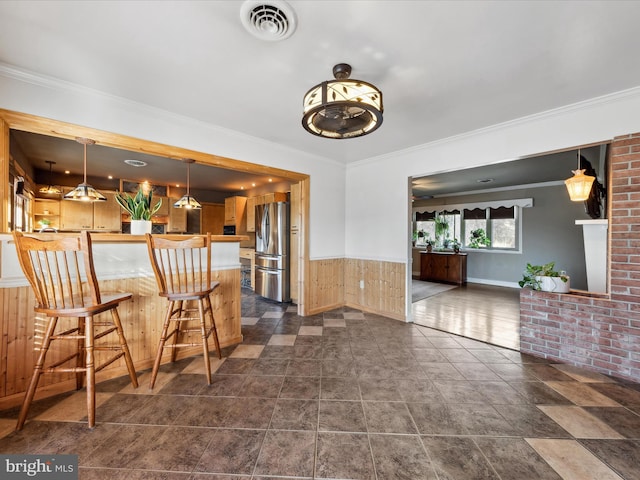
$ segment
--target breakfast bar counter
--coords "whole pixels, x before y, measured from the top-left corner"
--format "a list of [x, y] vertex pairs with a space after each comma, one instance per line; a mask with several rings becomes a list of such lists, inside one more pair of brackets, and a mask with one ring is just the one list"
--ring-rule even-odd
[[[144, 235], [137, 235], [96, 233], [91, 235], [95, 268], [101, 292], [130, 292], [134, 297], [120, 305], [119, 313], [137, 372], [151, 367], [158, 343], [167, 300], [159, 296], [156, 282], [149, 258]], [[34, 312], [35, 297], [20, 267], [12, 234], [0, 234], [0, 409], [19, 404], [27, 387], [36, 357], [40, 323]], [[242, 342], [241, 325], [241, 268], [239, 257], [241, 241], [247, 240], [247, 236], [213, 235], [212, 240], [212, 279], [221, 283], [211, 297], [221, 348]], [[70, 373], [66, 378], [59, 375], [46, 375], [41, 378], [36, 398], [75, 389], [75, 377]], [[98, 381], [127, 374], [122, 358], [99, 373]], [[179, 349], [179, 358], [201, 353], [201, 348]], [[66, 234], [55, 233], [49, 235], [60, 237]], [[61, 358], [66, 352], [56, 352]], [[169, 355], [162, 362], [169, 361]]]

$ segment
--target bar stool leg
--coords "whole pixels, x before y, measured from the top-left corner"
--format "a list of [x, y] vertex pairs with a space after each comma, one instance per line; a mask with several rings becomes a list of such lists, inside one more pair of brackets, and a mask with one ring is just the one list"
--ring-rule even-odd
[[210, 296], [206, 296], [207, 308], [210, 315], [211, 321], [212, 330], [214, 339], [215, 346], [219, 359], [222, 359], [221, 350], [214, 316]]
[[16, 430], [21, 430], [26, 420], [30, 406], [34, 397], [39, 379], [43, 371], [43, 367], [48, 350], [52, 339], [51, 338], [57, 325], [58, 317], [52, 317], [49, 320], [38, 359], [34, 367], [33, 373], [21, 407], [16, 428]]
[[82, 389], [84, 383], [85, 371], [86, 366], [85, 361], [86, 356], [85, 353], [85, 342], [84, 338], [85, 334], [85, 317], [78, 317], [78, 336], [83, 338], [79, 338], [77, 342], [77, 358], [76, 365], [78, 369], [76, 373], [76, 389], [78, 390]]
[[203, 354], [205, 365], [205, 373], [209, 386], [211, 383], [211, 368], [209, 356], [208, 339], [208, 334], [205, 319], [204, 298], [200, 298], [198, 301], [198, 307], [200, 324], [201, 330], [202, 342]]
[[[174, 306], [176, 302], [174, 301], [169, 301], [167, 310], [156, 355], [151, 375], [149, 388], [153, 389], [154, 387], [162, 356], [165, 345], [167, 338], [167, 334], [171, 320]], [[177, 332], [174, 332], [174, 335], [177, 335]]]
[[124, 354], [124, 357], [132, 384], [134, 388], [138, 388], [138, 383], [134, 365], [124, 334], [121, 321], [116, 307], [111, 312], [113, 323], [115, 324], [121, 347]]
[[95, 428], [95, 370], [94, 347], [94, 328], [93, 315], [86, 318], [85, 335], [86, 366], [87, 384], [86, 386], [87, 400], [88, 428]]
[[[173, 345], [171, 355], [171, 362], [175, 362], [177, 358], [177, 348], [178, 338], [182, 333], [182, 321], [176, 320], [176, 327], [175, 332], [173, 336]], [[183, 317], [184, 311], [184, 301], [181, 300], [176, 302], [178, 306], [175, 312], [172, 312], [172, 317], [178, 319]]]

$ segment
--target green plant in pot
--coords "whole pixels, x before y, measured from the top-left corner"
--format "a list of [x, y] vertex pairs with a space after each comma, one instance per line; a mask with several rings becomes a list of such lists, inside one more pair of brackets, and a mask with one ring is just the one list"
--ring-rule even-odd
[[534, 290], [561, 293], [565, 293], [569, 292], [570, 286], [570, 278], [565, 272], [555, 270], [555, 262], [551, 262], [541, 265], [533, 265], [528, 262], [524, 272], [522, 280], [518, 281], [521, 288], [530, 287]]
[[[151, 227], [151, 218], [159, 209], [162, 203], [161, 198], [156, 204], [152, 206], [153, 200], [153, 195], [151, 189], [146, 195], [141, 188], [134, 197], [126, 193], [117, 192], [115, 197], [117, 202], [125, 211], [131, 215], [132, 224], [131, 229], [131, 234], [150, 233]], [[142, 226], [138, 226], [140, 221], [147, 222]]]
[[434, 220], [436, 243], [440, 245], [446, 246], [444, 244], [446, 239], [445, 238], [447, 231], [448, 233], [449, 225], [446, 218], [441, 216], [436, 213]]
[[470, 238], [468, 246], [471, 248], [478, 248], [485, 247], [490, 245], [490, 239], [486, 235], [485, 229], [480, 228], [470, 231]]

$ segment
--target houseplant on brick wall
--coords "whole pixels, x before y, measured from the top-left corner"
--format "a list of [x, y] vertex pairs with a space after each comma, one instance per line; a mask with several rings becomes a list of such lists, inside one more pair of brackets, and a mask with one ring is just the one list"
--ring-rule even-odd
[[541, 265], [533, 265], [528, 262], [522, 278], [518, 285], [523, 288], [530, 287], [534, 290], [558, 293], [568, 293], [570, 289], [570, 277], [564, 272], [555, 270], [555, 262], [551, 262]]

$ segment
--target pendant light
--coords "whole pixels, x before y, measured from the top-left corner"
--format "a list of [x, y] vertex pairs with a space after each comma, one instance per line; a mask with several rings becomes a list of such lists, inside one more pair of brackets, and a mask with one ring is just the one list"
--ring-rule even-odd
[[52, 195], [60, 195], [63, 191], [58, 187], [53, 185], [52, 180], [52, 165], [56, 163], [56, 162], [48, 160], [44, 162], [49, 164], [49, 182], [47, 186], [39, 188], [39, 193], [47, 194]]
[[95, 140], [79, 137], [74, 139], [79, 143], [84, 145], [84, 162], [83, 166], [84, 176], [84, 181], [81, 183], [73, 190], [64, 195], [63, 199], [67, 200], [91, 202], [96, 201], [106, 201], [106, 197], [104, 196], [90, 185], [86, 182], [87, 172], [86, 164], [87, 162], [87, 145], [91, 145], [95, 144]]
[[353, 138], [368, 134], [379, 128], [383, 120], [382, 92], [372, 84], [359, 80], [349, 79], [351, 72], [351, 66], [343, 63], [335, 65], [333, 69], [335, 80], [323, 82], [309, 90], [304, 96], [302, 125], [308, 132], [321, 137], [338, 139]]
[[578, 169], [571, 172], [575, 175], [565, 181], [565, 182], [571, 201], [583, 201], [587, 200], [590, 194], [593, 183], [595, 181], [595, 177], [587, 175], [584, 175], [584, 169], [580, 169], [580, 148], [577, 153], [578, 159]]
[[194, 197], [190, 196], [190, 165], [196, 161], [192, 159], [182, 159], [187, 165], [187, 185], [186, 194], [173, 204], [174, 208], [199, 209], [201, 208], [201, 205]]

